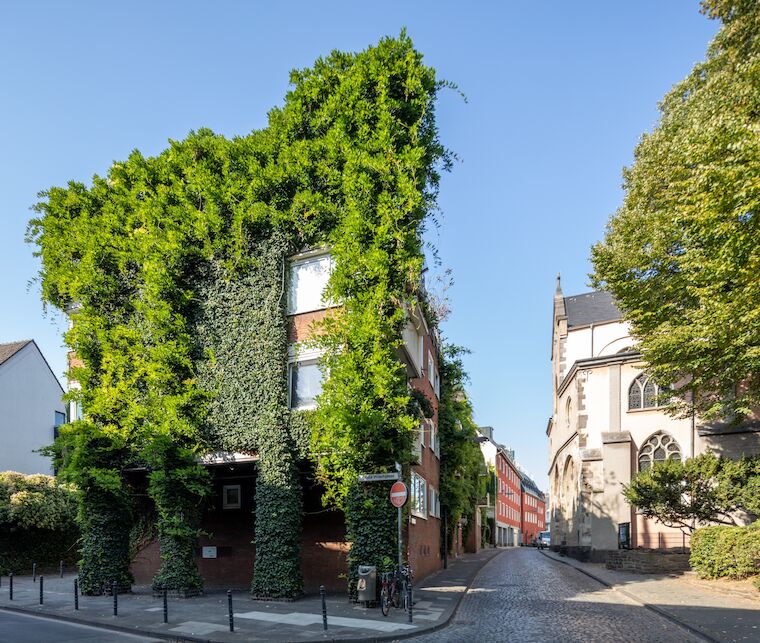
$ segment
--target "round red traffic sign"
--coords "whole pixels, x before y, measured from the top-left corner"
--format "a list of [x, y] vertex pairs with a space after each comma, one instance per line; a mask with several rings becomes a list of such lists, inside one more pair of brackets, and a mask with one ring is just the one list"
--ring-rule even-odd
[[397, 481], [390, 487], [390, 501], [395, 507], [400, 508], [405, 504], [408, 498], [408, 490], [406, 484], [401, 481]]

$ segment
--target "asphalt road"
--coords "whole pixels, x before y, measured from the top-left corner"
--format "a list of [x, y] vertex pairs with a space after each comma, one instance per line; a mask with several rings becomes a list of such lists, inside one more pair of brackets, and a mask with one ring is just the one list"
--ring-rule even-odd
[[4, 643], [66, 643], [83, 642], [134, 643], [146, 643], [157, 640], [117, 632], [105, 629], [68, 623], [62, 621], [7, 611], [0, 609], [0, 640]]
[[695, 643], [704, 641], [672, 622], [568, 566], [553, 561], [532, 548], [514, 548], [496, 557], [483, 568], [464, 598], [451, 625], [440, 631], [408, 640], [418, 643], [480, 643], [504, 641], [566, 643]]

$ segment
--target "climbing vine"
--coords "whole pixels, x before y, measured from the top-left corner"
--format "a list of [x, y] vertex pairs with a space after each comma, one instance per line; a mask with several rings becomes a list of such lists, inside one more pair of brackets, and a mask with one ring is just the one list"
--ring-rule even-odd
[[[440, 171], [451, 162], [437, 135], [434, 106], [437, 93], [443, 86], [404, 33], [357, 54], [336, 52], [291, 75], [293, 86], [282, 107], [270, 111], [268, 128], [231, 140], [200, 129], [151, 159], [136, 151], [87, 185], [73, 182], [44, 192], [28, 231], [42, 259], [40, 281], [44, 303], [66, 310], [76, 304], [75, 321], [65, 340], [81, 361], [70, 374], [82, 387], [71, 395], [82, 403], [87, 419], [64, 430], [58, 449], [63, 475], [88, 481], [81, 498], [113, 494], [120, 511], [130, 508], [123, 472], [136, 464], [148, 469], [148, 490], [156, 506], [162, 565], [153, 583], [188, 593], [202, 589], [192, 553], [208, 479], [196, 462], [202, 453], [217, 450], [257, 452], [254, 595], [292, 597], [301, 591], [299, 556], [301, 493], [298, 461], [314, 453], [317, 474], [326, 489], [325, 501], [342, 507], [361, 470], [382, 470], [409, 459], [411, 433], [420, 420], [397, 355], [407, 309], [415, 303], [423, 263], [422, 236], [436, 201]], [[308, 247], [329, 247], [335, 264], [326, 295], [340, 306], [313, 330], [325, 351], [322, 366], [327, 377], [317, 410], [311, 414], [290, 413], [287, 403], [287, 257]], [[116, 464], [81, 457], [87, 441], [79, 436], [89, 435], [124, 452]], [[124, 521], [127, 539], [109, 554], [115, 568], [129, 568], [129, 521]], [[106, 541], [102, 531], [84, 528], [99, 548]], [[83, 555], [83, 574], [95, 574], [93, 561]], [[97, 503], [95, 520], [106, 519], [105, 503]]]

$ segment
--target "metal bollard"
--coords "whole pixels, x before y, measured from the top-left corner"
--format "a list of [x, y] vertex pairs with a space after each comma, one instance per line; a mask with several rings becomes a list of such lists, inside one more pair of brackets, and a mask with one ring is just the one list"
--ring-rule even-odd
[[168, 608], [167, 593], [167, 589], [165, 585], [163, 587], [163, 622], [168, 624]]
[[33, 582], [36, 582], [37, 576], [37, 564], [35, 561], [33, 564]]
[[63, 561], [62, 559], [59, 563], [59, 574], [60, 578], [63, 578]]
[[39, 604], [43, 606], [43, 597], [44, 577], [40, 575], [39, 580]]
[[114, 617], [118, 616], [118, 585], [116, 581], [113, 581], [112, 584], [113, 609], [113, 615]]
[[326, 630], [328, 629], [327, 615], [326, 600], [326, 594], [325, 590], [324, 585], [320, 585], [320, 591], [322, 606], [322, 611], [323, 629]]
[[234, 632], [233, 606], [232, 597], [232, 591], [228, 589], [227, 594], [228, 602], [229, 624], [229, 631]]
[[78, 578], [74, 578], [74, 609], [77, 610], [79, 609], [79, 599], [78, 582]]
[[12, 571], [9, 575], [9, 598], [12, 602], [13, 598], [13, 575]]
[[413, 622], [413, 602], [412, 595], [413, 597], [411, 578], [410, 578], [407, 585], [407, 593], [408, 615], [408, 622], [411, 623]]

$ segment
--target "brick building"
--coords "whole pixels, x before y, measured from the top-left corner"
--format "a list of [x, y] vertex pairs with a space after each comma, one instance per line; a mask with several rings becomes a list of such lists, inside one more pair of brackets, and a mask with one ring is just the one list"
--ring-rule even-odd
[[[433, 409], [433, 417], [422, 421], [414, 444], [410, 479], [406, 480], [410, 494], [409, 522], [404, 525], [404, 542], [408, 559], [417, 580], [442, 567], [441, 549], [438, 414], [439, 376], [439, 340], [435, 330], [429, 327], [420, 308], [408, 311], [399, 358], [405, 366], [410, 386], [426, 395]], [[219, 453], [208, 454], [205, 463], [214, 472], [212, 500], [208, 503], [201, 527], [208, 535], [199, 539], [198, 566], [206, 587], [248, 587], [256, 560], [251, 515], [255, 510], [256, 453]], [[318, 362], [323, 352], [310, 343], [314, 324], [329, 314], [336, 304], [324, 300], [322, 294], [332, 270], [332, 260], [328, 251], [322, 249], [303, 253], [291, 258], [287, 306], [289, 320], [288, 381], [288, 402], [290, 409], [303, 411], [316, 408], [316, 398], [321, 393], [323, 376]], [[322, 489], [314, 480], [307, 463], [302, 463], [303, 508], [301, 562], [305, 592], [316, 592], [321, 584], [333, 592], [346, 589], [347, 554], [351, 545], [346, 539], [345, 520], [341, 511], [324, 509], [321, 501]], [[132, 566], [137, 582], [149, 582], [159, 565], [158, 545], [154, 542], [140, 551]]]
[[546, 503], [544, 493], [540, 491], [535, 483], [525, 472], [521, 472], [521, 505], [522, 509], [521, 522], [522, 544], [529, 545], [533, 543], [540, 533], [546, 529]]
[[493, 544], [497, 546], [514, 546], [519, 545], [521, 541], [522, 500], [520, 472], [515, 462], [514, 451], [493, 441], [493, 427], [480, 427], [478, 431], [481, 437], [486, 439], [479, 444], [486, 462], [493, 468], [495, 479], [493, 514], [495, 533], [492, 534]]

